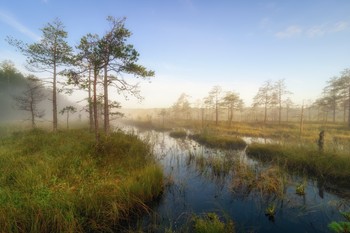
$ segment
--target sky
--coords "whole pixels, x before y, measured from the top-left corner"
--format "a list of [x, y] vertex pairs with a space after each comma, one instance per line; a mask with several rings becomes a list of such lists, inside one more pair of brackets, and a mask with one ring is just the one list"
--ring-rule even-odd
[[343, 70], [350, 67], [350, 0], [315, 0], [293, 1], [281, 0], [277, 1], [251, 0], [85, 0], [0, 0], [0, 60], [11, 59], [21, 72], [30, 73], [25, 68], [25, 57], [5, 41], [6, 37], [11, 36], [27, 43], [39, 42], [41, 34], [40, 28], [58, 17], [63, 23], [68, 33], [68, 43], [75, 47], [82, 36], [92, 32], [101, 35], [110, 28], [105, 18], [110, 15], [117, 18], [126, 17], [126, 27], [133, 33], [128, 42], [134, 45], [140, 54], [139, 63], [154, 71], [156, 75], [150, 81], [140, 82], [141, 94], [145, 97], [141, 103], [132, 97], [126, 102], [122, 96], [111, 94], [114, 100], [121, 101], [124, 108], [141, 108], [170, 107], [183, 92], [189, 94], [191, 103], [204, 98], [213, 87], [219, 85], [225, 91], [235, 91], [243, 98], [246, 106], [250, 105], [259, 88], [267, 80], [277, 81], [284, 78], [287, 89], [293, 93], [290, 97], [298, 105], [304, 101], [310, 102], [319, 97], [328, 79], [339, 74]]

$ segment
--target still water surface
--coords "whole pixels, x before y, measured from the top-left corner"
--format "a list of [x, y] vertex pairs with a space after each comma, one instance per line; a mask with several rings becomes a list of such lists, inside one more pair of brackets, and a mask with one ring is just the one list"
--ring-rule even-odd
[[[260, 170], [264, 165], [247, 157], [244, 151], [226, 151], [206, 148], [189, 139], [172, 139], [167, 132], [162, 133], [151, 131], [145, 132], [137, 132], [142, 138], [153, 145], [153, 150], [163, 168], [166, 175], [171, 180], [160, 200], [153, 204], [151, 213], [142, 219], [144, 229], [148, 231], [151, 225], [153, 231], [164, 232], [166, 228], [179, 233], [190, 223], [192, 214], [201, 215], [210, 212], [216, 212], [224, 222], [229, 219], [234, 221], [237, 232], [281, 232], [285, 233], [292, 232], [331, 232], [327, 226], [331, 221], [345, 221], [338, 211], [350, 211], [350, 205], [349, 190], [343, 190], [341, 196], [328, 191], [322, 183], [305, 177], [288, 176], [288, 184], [285, 188], [285, 193], [282, 198], [275, 195], [265, 195], [255, 190], [248, 192], [233, 188], [232, 183], [234, 172], [214, 173], [212, 167], [204, 167], [195, 162], [192, 155], [199, 155], [205, 158], [222, 156], [231, 157], [237, 162], [246, 164]], [[276, 206], [276, 216], [272, 219], [265, 215], [266, 208], [272, 204]], [[296, 195], [296, 184], [305, 183], [305, 195]]]

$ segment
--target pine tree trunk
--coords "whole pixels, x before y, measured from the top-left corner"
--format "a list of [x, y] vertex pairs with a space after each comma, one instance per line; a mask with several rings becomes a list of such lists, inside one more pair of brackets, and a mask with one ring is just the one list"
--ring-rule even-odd
[[348, 94], [349, 98], [348, 103], [349, 107], [348, 105], [348, 126], [350, 129], [350, 87], [349, 85], [349, 90]]
[[91, 67], [89, 67], [88, 84], [88, 96], [89, 118], [90, 128], [90, 132], [93, 132], [94, 127], [93, 110], [93, 103], [91, 95]]
[[53, 72], [53, 96], [52, 100], [53, 104], [53, 131], [56, 132], [57, 130], [57, 124], [58, 126], [57, 119], [57, 89], [56, 85], [57, 73], [56, 68], [56, 64], [54, 61]]
[[94, 69], [94, 73], [93, 90], [93, 103], [94, 121], [94, 127], [96, 143], [99, 143], [100, 139], [99, 134], [99, 126], [98, 117], [97, 100], [97, 83], [98, 71], [95, 67]]
[[108, 76], [107, 65], [105, 65], [104, 68], [104, 84], [103, 82], [104, 90], [104, 132], [107, 134], [109, 134], [110, 127], [109, 124], [109, 114], [108, 97]]

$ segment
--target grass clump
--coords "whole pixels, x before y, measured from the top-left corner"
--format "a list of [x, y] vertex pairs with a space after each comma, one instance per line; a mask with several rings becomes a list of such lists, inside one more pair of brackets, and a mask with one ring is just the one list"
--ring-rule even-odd
[[84, 130], [74, 130], [51, 133], [41, 130], [34, 130], [25, 132], [20, 132], [4, 139], [0, 143], [0, 231], [5, 232], [111, 232], [122, 228], [121, 223], [131, 216], [148, 210], [147, 204], [159, 195], [163, 189], [163, 174], [161, 169], [154, 161], [149, 146], [141, 141], [134, 135], [128, 135], [121, 132], [112, 133], [109, 137], [102, 137], [100, 145], [96, 146], [93, 135]]
[[174, 138], [186, 138], [187, 134], [186, 131], [182, 130], [176, 130], [178, 131], [173, 131], [169, 133], [169, 137], [170, 136]]
[[193, 232], [198, 233], [233, 233], [235, 232], [234, 223], [231, 221], [227, 221], [229, 222], [225, 223], [219, 219], [218, 215], [214, 213], [208, 213], [203, 217], [196, 217], [198, 216], [193, 217], [194, 224], [194, 228]]
[[195, 134], [190, 136], [190, 138], [191, 138], [199, 143], [203, 144], [209, 147], [215, 148], [230, 149], [243, 149], [246, 147], [246, 143], [242, 138], [234, 136], [220, 135], [216, 135], [214, 134], [210, 135], [206, 133], [201, 133], [203, 134]]

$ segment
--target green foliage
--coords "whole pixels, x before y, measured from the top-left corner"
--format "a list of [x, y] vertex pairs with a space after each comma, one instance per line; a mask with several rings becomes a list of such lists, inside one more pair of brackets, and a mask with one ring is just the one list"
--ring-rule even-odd
[[193, 219], [194, 223], [194, 232], [197, 233], [234, 233], [235, 231], [234, 224], [231, 220], [226, 223], [222, 222], [219, 218], [217, 214], [213, 213], [208, 213], [203, 217], [199, 217], [195, 216]]
[[134, 135], [126, 135], [121, 132], [117, 132], [103, 138], [97, 147], [93, 136], [84, 130], [59, 131], [55, 133], [51, 133], [37, 129], [31, 131], [14, 133], [11, 137], [3, 138], [0, 144], [0, 229], [4, 232], [111, 232], [120, 229], [120, 223], [126, 219], [132, 214], [137, 214], [148, 209], [147, 203], [159, 195], [163, 189], [163, 174], [161, 169], [155, 162], [148, 147]]
[[334, 232], [339, 233], [349, 233], [350, 231], [350, 222], [336, 222], [335, 221], [331, 222], [328, 226], [328, 228]]

